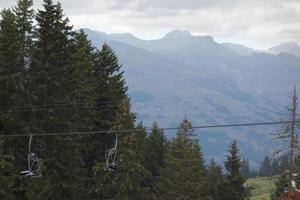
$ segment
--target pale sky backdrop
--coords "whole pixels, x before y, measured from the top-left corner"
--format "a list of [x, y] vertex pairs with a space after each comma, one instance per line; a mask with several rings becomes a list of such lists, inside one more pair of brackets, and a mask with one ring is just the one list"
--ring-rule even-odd
[[[219, 42], [231, 42], [243, 44], [258, 49], [265, 49], [284, 42], [300, 42], [300, 0], [61, 0], [65, 13], [69, 18], [75, 28], [88, 28], [109, 33], [129, 32], [143, 39], [157, 39], [162, 37], [168, 32], [175, 29], [183, 30], [187, 30], [196, 35], [211, 35]], [[11, 6], [17, 0], [0, 0], [0, 8]], [[41, 8], [42, 0], [34, 0], [35, 7]]]

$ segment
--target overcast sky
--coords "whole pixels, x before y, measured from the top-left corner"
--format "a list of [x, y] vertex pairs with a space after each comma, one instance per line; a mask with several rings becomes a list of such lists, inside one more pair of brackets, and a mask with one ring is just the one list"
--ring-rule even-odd
[[[263, 49], [285, 42], [300, 42], [300, 0], [61, 0], [64, 9], [66, 14], [70, 19], [75, 28], [81, 28], [85, 27], [109, 33], [122, 32], [129, 32], [143, 39], [154, 39], [162, 37], [168, 32], [174, 29], [184, 30], [188, 30], [195, 35], [210, 35], [220, 42], [231, 42], [240, 43], [254, 48]], [[0, 7], [6, 7], [14, 4], [14, 0], [0, 0]], [[34, 0], [35, 7], [41, 7], [41, 0]]]

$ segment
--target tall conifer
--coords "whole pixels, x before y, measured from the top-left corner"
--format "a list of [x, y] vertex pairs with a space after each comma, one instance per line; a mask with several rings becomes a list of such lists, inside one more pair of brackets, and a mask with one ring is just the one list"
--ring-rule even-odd
[[245, 181], [246, 181], [241, 174], [240, 170], [241, 166], [241, 159], [239, 155], [239, 152], [238, 147], [236, 141], [234, 141], [229, 145], [227, 158], [225, 162], [225, 167], [228, 173], [226, 177], [226, 185], [227, 194], [228, 196], [223, 199], [237, 200], [241, 200], [246, 198], [247, 196], [244, 186]]
[[209, 199], [208, 190], [206, 183], [206, 173], [202, 156], [201, 150], [197, 140], [194, 139], [194, 135], [192, 129], [192, 125], [190, 121], [185, 118], [179, 125], [177, 134], [175, 139], [171, 143], [168, 149], [165, 162], [165, 166], [162, 170], [162, 175], [159, 182], [159, 186], [161, 198], [162, 199]]

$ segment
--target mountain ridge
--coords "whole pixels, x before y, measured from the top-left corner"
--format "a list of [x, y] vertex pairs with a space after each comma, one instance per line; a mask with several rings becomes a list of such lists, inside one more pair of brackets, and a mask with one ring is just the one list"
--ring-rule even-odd
[[[267, 53], [255, 52], [250, 55], [244, 56], [215, 41], [204, 36], [189, 36], [190, 33], [175, 32], [175, 36], [153, 40], [141, 40], [130, 35], [106, 34], [102, 32], [87, 31], [89, 38], [95, 46], [99, 48], [105, 42], [112, 46], [123, 65], [124, 75], [129, 87], [129, 93], [132, 99], [133, 109], [138, 114], [138, 118], [148, 127], [156, 120], [162, 127], [175, 126], [185, 116], [189, 117], [194, 125], [255, 122], [276, 121], [282, 117], [277, 113], [284, 112], [284, 108], [289, 102], [289, 91], [296, 85], [300, 85], [298, 77], [300, 73], [300, 58], [287, 54], [274, 55]], [[223, 151], [231, 140], [235, 139], [242, 145], [242, 153], [252, 161], [253, 165], [261, 160], [263, 156], [270, 153], [273, 144], [264, 145], [271, 137], [269, 133], [275, 131], [273, 127], [246, 128], [236, 129], [202, 130], [198, 137], [205, 153], [210, 157], [219, 158], [224, 157]], [[167, 132], [168, 137], [172, 137], [173, 133]]]

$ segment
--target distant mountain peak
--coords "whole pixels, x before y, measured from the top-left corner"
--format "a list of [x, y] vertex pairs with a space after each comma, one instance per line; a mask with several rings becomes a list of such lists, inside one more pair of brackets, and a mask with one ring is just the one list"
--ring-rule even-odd
[[139, 39], [137, 37], [132, 34], [127, 32], [128, 33], [114, 33], [109, 35], [112, 37], [127, 38], [135, 39]]
[[170, 32], [166, 34], [167, 35], [163, 38], [176, 39], [180, 39], [191, 38], [192, 36], [190, 32], [185, 30], [186, 31], [178, 30], [174, 30]]
[[293, 42], [286, 42], [288, 43], [283, 43], [277, 46], [273, 47], [269, 49], [268, 48], [268, 52], [272, 53], [273, 54], [288, 53], [296, 56], [300, 56], [300, 47], [297, 43]]

